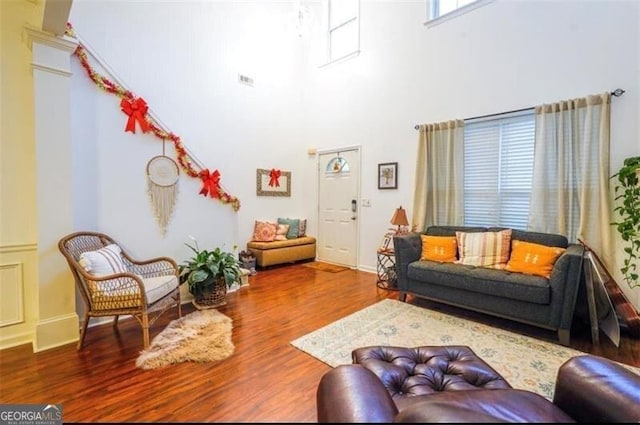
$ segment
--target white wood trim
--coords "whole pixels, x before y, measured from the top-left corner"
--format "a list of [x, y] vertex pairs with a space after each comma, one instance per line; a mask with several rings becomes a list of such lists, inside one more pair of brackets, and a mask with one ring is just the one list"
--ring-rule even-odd
[[38, 247], [36, 243], [27, 243], [23, 244], [16, 244], [0, 246], [0, 254], [18, 252], [37, 251], [37, 247]]

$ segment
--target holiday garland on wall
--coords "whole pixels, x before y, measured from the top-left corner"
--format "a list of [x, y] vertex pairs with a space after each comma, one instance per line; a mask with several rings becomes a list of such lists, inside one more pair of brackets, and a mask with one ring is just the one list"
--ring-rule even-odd
[[[211, 171], [207, 168], [199, 167], [199, 170], [194, 166], [190, 157], [179, 136], [161, 129], [148, 114], [149, 107], [144, 99], [136, 96], [130, 91], [95, 71], [89, 62], [87, 52], [82, 43], [79, 42], [74, 54], [78, 59], [90, 78], [98, 88], [115, 95], [121, 99], [120, 105], [121, 109], [128, 117], [124, 132], [131, 132], [135, 134], [136, 122], [143, 133], [150, 132], [163, 141], [170, 140], [174, 145], [178, 162], [180, 166], [188, 176], [199, 179], [203, 182], [199, 194], [233, 206], [234, 211], [238, 211], [240, 207], [240, 200], [226, 192], [220, 185], [220, 174], [218, 170]], [[76, 38], [72, 25], [67, 23], [66, 35]]]

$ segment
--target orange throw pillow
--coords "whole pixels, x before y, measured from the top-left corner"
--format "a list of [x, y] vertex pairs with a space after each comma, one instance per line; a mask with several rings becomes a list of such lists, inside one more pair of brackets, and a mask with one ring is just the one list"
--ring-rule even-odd
[[274, 241], [276, 236], [277, 230], [277, 224], [273, 222], [261, 221], [255, 221], [253, 240], [263, 242], [269, 242]]
[[555, 262], [566, 249], [557, 247], [552, 247], [544, 245], [526, 242], [518, 240], [512, 240], [511, 256], [504, 270], [512, 272], [517, 272], [549, 278], [551, 274]]
[[422, 243], [422, 249], [421, 260], [428, 260], [440, 262], [454, 262], [457, 258], [457, 241], [455, 236], [447, 237], [449, 236], [437, 236], [421, 235]]

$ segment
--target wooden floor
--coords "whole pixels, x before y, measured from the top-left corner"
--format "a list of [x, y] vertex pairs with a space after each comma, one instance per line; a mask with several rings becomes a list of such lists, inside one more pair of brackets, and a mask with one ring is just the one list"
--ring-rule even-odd
[[[73, 344], [34, 354], [30, 344], [0, 351], [0, 403], [35, 403], [62, 404], [64, 422], [316, 422], [315, 391], [320, 378], [330, 367], [291, 346], [290, 341], [385, 298], [397, 298], [397, 293], [377, 288], [375, 274], [350, 270], [334, 273], [314, 269], [297, 264], [260, 271], [250, 278], [250, 286], [228, 295], [227, 305], [218, 309], [233, 319], [235, 352], [229, 359], [213, 363], [186, 363], [150, 371], [135, 368], [135, 360], [142, 347], [141, 329], [134, 320], [121, 320], [117, 332], [110, 324], [89, 328], [83, 351], [77, 351]], [[576, 322], [572, 330], [572, 347], [640, 367], [640, 341], [623, 337], [619, 349], [601, 335], [601, 346], [592, 346], [588, 327]], [[554, 333], [409, 298], [410, 302], [553, 341]], [[156, 322], [151, 333], [152, 338], [177, 316], [173, 311], [166, 319]], [[194, 310], [190, 305], [185, 305], [185, 313]]]

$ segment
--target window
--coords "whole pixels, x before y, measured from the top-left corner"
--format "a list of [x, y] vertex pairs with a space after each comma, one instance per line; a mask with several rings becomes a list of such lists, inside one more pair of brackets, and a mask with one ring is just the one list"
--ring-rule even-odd
[[351, 171], [349, 165], [346, 160], [338, 155], [338, 156], [330, 160], [327, 165], [325, 170], [325, 174], [334, 174], [338, 173], [343, 174], [347, 174]]
[[476, 226], [497, 226], [521, 229], [527, 229], [532, 181], [535, 134], [535, 121], [533, 110], [495, 118], [465, 121], [464, 130], [464, 205], [465, 225]]
[[494, 0], [427, 0], [427, 25], [435, 25], [435, 24], [453, 17], [461, 15], [486, 4]]
[[358, 54], [360, 46], [359, 14], [360, 10], [359, 0], [327, 0], [326, 4], [327, 14], [327, 55], [325, 64], [329, 64]]

